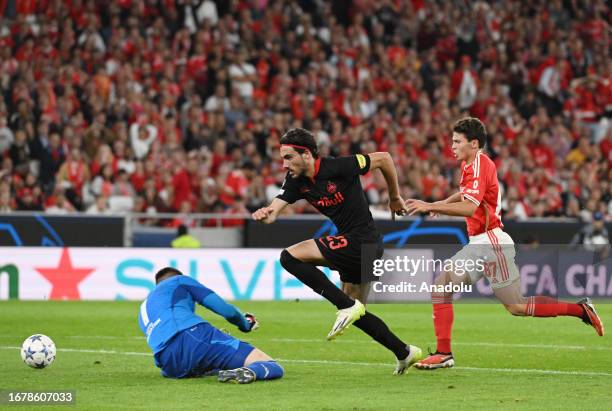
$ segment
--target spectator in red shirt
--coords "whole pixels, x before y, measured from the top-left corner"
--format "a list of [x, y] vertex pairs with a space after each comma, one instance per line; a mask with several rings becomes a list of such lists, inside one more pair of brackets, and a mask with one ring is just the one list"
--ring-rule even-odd
[[220, 201], [227, 205], [232, 205], [238, 198], [243, 199], [247, 194], [249, 185], [255, 174], [255, 169], [254, 164], [248, 160], [243, 163], [239, 169], [231, 171], [227, 176], [224, 186], [221, 190]]
[[[268, 177], [282, 171], [278, 156], [278, 137], [295, 125], [315, 129], [324, 153], [345, 154], [389, 149], [397, 159], [401, 187], [412, 187], [415, 196], [448, 196], [453, 189], [454, 161], [445, 142], [451, 123], [468, 112], [487, 121], [490, 155], [499, 164], [505, 185], [513, 184], [525, 196], [529, 174], [544, 166], [548, 180], [558, 182], [564, 211], [576, 215], [575, 205], [595, 201], [595, 207], [611, 207], [609, 195], [592, 200], [586, 191], [572, 189], [574, 178], [603, 192], [611, 161], [607, 134], [612, 103], [612, 69], [603, 37], [609, 29], [603, 1], [596, 0], [586, 13], [579, 3], [553, 1], [534, 8], [514, 7], [508, 2], [475, 3], [456, 10], [448, 3], [414, 1], [404, 8], [392, 3], [349, 2], [348, 8], [329, 8], [325, 2], [314, 2], [306, 10], [291, 2], [275, 2], [272, 8], [250, 7], [248, 2], [229, 2], [222, 8], [197, 6], [193, 19], [183, 19], [186, 5], [165, 0], [163, 12], [152, 3], [137, 8], [129, 0], [98, 8], [98, 2], [64, 3], [62, 11], [45, 2], [20, 2], [20, 15], [6, 18], [0, 32], [0, 113], [17, 142], [3, 172], [13, 193], [18, 189], [34, 159], [41, 162], [39, 181], [45, 193], [52, 193], [56, 170], [72, 202], [81, 198], [75, 190], [86, 185], [89, 178], [67, 154], [74, 149], [85, 154], [84, 165], [94, 171], [102, 164], [92, 164], [98, 145], [110, 145], [115, 170], [124, 169], [133, 192], [147, 191], [149, 180], [175, 211], [187, 200], [194, 210], [228, 210], [240, 194], [249, 206], [276, 180]], [[384, 208], [384, 183], [373, 177], [367, 182], [373, 208]], [[558, 201], [536, 201], [534, 215], [557, 215]], [[251, 159], [260, 178], [245, 178], [239, 164]], [[172, 154], [179, 149], [198, 165], [182, 172], [184, 158]], [[553, 134], [548, 142], [530, 141], [547, 133]], [[438, 168], [447, 184], [435, 184]], [[111, 132], [97, 134], [100, 123]], [[576, 140], [581, 142], [564, 161]], [[150, 202], [137, 196], [137, 205]]]

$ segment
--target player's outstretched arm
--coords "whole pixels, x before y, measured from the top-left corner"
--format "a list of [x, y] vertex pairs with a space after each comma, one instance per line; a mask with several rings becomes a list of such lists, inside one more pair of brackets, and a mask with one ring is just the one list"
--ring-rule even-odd
[[405, 202], [409, 211], [409, 215], [413, 215], [419, 213], [433, 213], [442, 214], [450, 216], [454, 216], [471, 217], [478, 207], [474, 202], [466, 200], [448, 204], [442, 203], [430, 203], [415, 199], [410, 199]]
[[460, 192], [456, 192], [444, 200], [439, 201], [434, 203], [435, 204], [449, 204], [458, 202], [462, 201], [461, 194]]
[[388, 187], [390, 203], [389, 206], [392, 213], [392, 218], [395, 218], [395, 215], [405, 215], [408, 211], [403, 200], [400, 196], [398, 178], [394, 162], [391, 156], [388, 152], [377, 152], [368, 154], [370, 161], [370, 170], [380, 169], [384, 177]]
[[[447, 198], [446, 199], [434, 202], [433, 204], [446, 204], [455, 203], [461, 201], [461, 196], [460, 192], [456, 192]], [[429, 214], [430, 217], [437, 217], [439, 214], [436, 212], [431, 211]]]
[[265, 224], [270, 224], [274, 222], [280, 213], [288, 204], [287, 202], [276, 197], [267, 207], [263, 207], [255, 211], [252, 215], [253, 220], [261, 222]]
[[229, 322], [237, 326], [242, 332], [249, 332], [254, 328], [254, 324], [246, 315], [242, 314], [238, 308], [226, 302], [212, 290], [195, 280], [189, 277], [181, 276], [181, 286], [193, 297], [194, 301], [217, 314], [222, 316]]
[[242, 314], [238, 308], [226, 302], [219, 296], [216, 293], [212, 292], [202, 300], [202, 305], [219, 315], [223, 316], [227, 321], [237, 326], [242, 332], [248, 332], [252, 330], [254, 325], [251, 321], [249, 317], [252, 317], [255, 322], [255, 317], [251, 314]]

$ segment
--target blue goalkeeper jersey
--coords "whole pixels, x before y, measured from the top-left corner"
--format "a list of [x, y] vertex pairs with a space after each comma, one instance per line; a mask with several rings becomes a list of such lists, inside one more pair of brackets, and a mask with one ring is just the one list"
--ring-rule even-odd
[[160, 282], [141, 305], [139, 316], [139, 324], [142, 331], [146, 336], [148, 344], [155, 354], [163, 350], [175, 334], [201, 323], [205, 323], [212, 327], [209, 323], [195, 313], [195, 302], [222, 316], [243, 331], [247, 331], [250, 325], [242, 313], [235, 307], [227, 303], [210, 289], [191, 278], [183, 275], [176, 275]]

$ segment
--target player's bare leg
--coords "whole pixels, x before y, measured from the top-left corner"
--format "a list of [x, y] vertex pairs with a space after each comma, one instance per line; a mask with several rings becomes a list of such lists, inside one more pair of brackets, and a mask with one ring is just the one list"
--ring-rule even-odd
[[257, 348], [255, 348], [247, 357], [244, 362], [244, 366], [247, 366], [254, 362], [261, 361], [272, 361], [273, 359], [268, 355], [262, 351]]
[[515, 316], [527, 316], [527, 298], [523, 297], [520, 288], [520, 281], [518, 279], [511, 284], [505, 287], [493, 289], [494, 293], [497, 298], [503, 305], [509, 313]]
[[358, 300], [354, 300], [334, 285], [324, 273], [316, 267], [319, 265], [331, 265], [325, 259], [321, 253], [314, 240], [310, 239], [299, 243], [292, 246], [282, 252], [280, 260], [282, 266], [302, 282], [318, 294], [324, 297], [338, 308], [337, 317], [335, 322], [327, 337], [329, 341], [334, 338], [365, 314], [365, 306]]
[[[355, 327], [359, 328], [379, 343], [387, 348], [395, 354], [397, 363], [394, 372], [395, 375], [399, 375], [404, 374], [406, 370], [416, 362], [422, 358], [422, 350], [417, 346], [406, 344], [395, 335], [381, 319], [368, 311], [366, 311], [364, 316], [354, 322]], [[342, 290], [353, 299], [361, 301], [366, 304], [371, 287], [369, 282], [358, 284], [342, 282]]]
[[266, 380], [280, 378], [283, 376], [284, 372], [283, 368], [264, 352], [256, 348], [251, 351], [251, 352], [246, 358], [242, 367], [230, 370], [220, 370], [218, 374], [218, 382], [232, 382], [240, 384], [246, 384], [251, 383], [257, 380]]
[[[451, 348], [451, 337], [454, 314], [452, 300], [453, 294], [449, 292], [433, 292], [432, 299], [434, 325], [437, 341], [437, 345], [436, 352], [431, 354], [426, 358], [414, 364], [415, 368], [430, 370], [441, 368], [449, 368], [454, 366], [454, 360]], [[459, 285], [463, 284], [467, 285], [472, 284], [468, 275], [457, 275], [452, 272], [444, 272], [435, 280], [434, 284], [439, 285], [449, 285], [447, 284]]]
[[316, 244], [314, 239], [310, 239], [298, 243], [291, 246], [287, 248], [287, 251], [295, 258], [303, 262], [308, 263], [319, 265], [327, 265], [329, 264], [325, 259], [321, 253], [321, 252]]
[[281, 263], [285, 269], [293, 274], [305, 284], [331, 302], [339, 308], [335, 324], [327, 339], [333, 339], [354, 323], [359, 328], [394, 353], [398, 360], [404, 360], [410, 356], [410, 348], [392, 333], [381, 319], [366, 311], [364, 306], [358, 299], [368, 296], [369, 284], [356, 284], [344, 283], [341, 291], [315, 265], [330, 265], [322, 255], [314, 240], [307, 240], [290, 247], [281, 254]]
[[365, 305], [367, 301], [370, 290], [370, 283], [355, 284], [346, 282], [342, 282], [341, 287], [342, 291], [353, 299], [361, 301]]
[[543, 296], [522, 297], [520, 279], [518, 279], [506, 287], [499, 288], [494, 290], [495, 295], [504, 306], [512, 315], [519, 316], [549, 317], [566, 316], [572, 316], [581, 318], [584, 323], [593, 327], [599, 336], [604, 336], [604, 326], [590, 299], [586, 298], [576, 303], [572, 303], [561, 301], [551, 297]]

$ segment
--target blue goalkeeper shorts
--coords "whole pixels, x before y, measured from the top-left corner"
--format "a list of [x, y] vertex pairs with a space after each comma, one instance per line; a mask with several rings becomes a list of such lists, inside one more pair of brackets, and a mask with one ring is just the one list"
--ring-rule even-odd
[[155, 355], [155, 363], [161, 370], [163, 377], [174, 378], [196, 377], [220, 370], [235, 369], [243, 366], [248, 355], [254, 350], [253, 346], [237, 339], [221, 331], [207, 323], [201, 323], [175, 335], [164, 349]]

